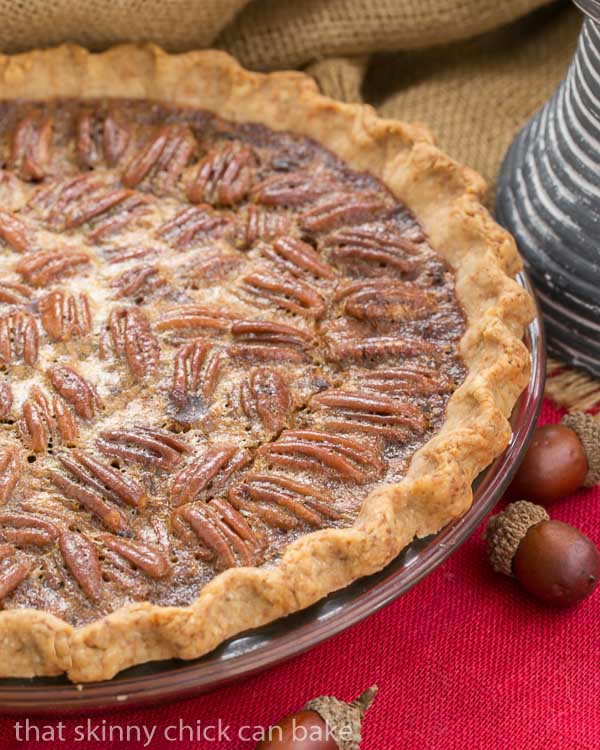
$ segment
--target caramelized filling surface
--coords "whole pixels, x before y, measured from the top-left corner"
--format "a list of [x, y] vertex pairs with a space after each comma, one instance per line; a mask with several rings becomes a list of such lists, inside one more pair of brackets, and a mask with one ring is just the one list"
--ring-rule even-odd
[[411, 457], [440, 428], [448, 399], [466, 375], [456, 347], [465, 327], [451, 270], [432, 249], [414, 217], [373, 176], [356, 172], [310, 139], [251, 124], [233, 124], [205, 112], [166, 107], [147, 101], [0, 103], [0, 494], [0, 603], [5, 608], [32, 607], [49, 611], [78, 626], [132, 602], [146, 600], [162, 605], [187, 605], [219, 571], [232, 566], [274, 564], [288, 542], [319, 528], [352, 525], [366, 495], [379, 483], [402, 480]]

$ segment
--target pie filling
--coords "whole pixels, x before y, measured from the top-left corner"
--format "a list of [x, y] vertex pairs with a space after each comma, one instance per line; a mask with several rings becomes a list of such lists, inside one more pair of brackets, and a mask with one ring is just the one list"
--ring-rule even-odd
[[310, 139], [252, 124], [233, 124], [206, 112], [164, 106], [148, 101], [65, 101], [0, 103], [0, 370], [0, 606], [46, 610], [79, 627], [134, 601], [187, 606], [217, 573], [232, 566], [273, 565], [289, 542], [318, 528], [351, 526], [367, 494], [378, 484], [401, 481], [414, 452], [431, 438], [442, 423], [447, 402], [466, 374], [456, 346], [466, 327], [450, 268], [430, 247], [417, 221], [376, 178], [355, 171]]

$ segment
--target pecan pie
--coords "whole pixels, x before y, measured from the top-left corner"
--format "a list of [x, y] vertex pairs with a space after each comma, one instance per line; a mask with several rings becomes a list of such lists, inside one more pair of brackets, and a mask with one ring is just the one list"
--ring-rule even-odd
[[368, 107], [344, 105], [319, 96], [312, 81], [298, 74], [251, 75], [223, 53], [206, 52], [172, 56], [147, 46], [121, 47], [96, 56], [71, 46], [0, 61], [0, 365], [0, 650], [3, 675], [67, 674], [77, 682], [109, 678], [127, 666], [152, 659], [198, 657], [232, 635], [304, 607], [330, 592], [382, 567], [415, 537], [433, 533], [469, 508], [472, 480], [505, 446], [511, 431], [506, 418], [528, 378], [528, 357], [521, 340], [532, 302], [510, 277], [520, 266], [513, 242], [480, 206], [481, 179], [439, 152], [424, 129], [378, 119]]

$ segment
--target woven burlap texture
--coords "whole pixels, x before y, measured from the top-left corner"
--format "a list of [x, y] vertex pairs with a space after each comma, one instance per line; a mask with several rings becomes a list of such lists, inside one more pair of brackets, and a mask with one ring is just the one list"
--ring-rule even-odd
[[550, 0], [208, 0], [76, 0], [30, 0], [23, 2], [0, 0], [0, 48], [8, 52], [55, 44], [68, 39], [96, 49], [119, 42], [153, 40], [173, 52], [208, 45], [225, 46], [247, 66], [253, 68], [296, 67], [326, 56], [421, 47], [476, 35], [507, 23]]
[[[569, 1], [531, 0], [285, 0], [82, 0], [26, 1], [0, 0], [0, 49], [7, 53], [72, 41], [97, 50], [120, 42], [153, 41], [173, 52], [210, 46], [226, 49], [250, 69], [302, 68], [315, 77], [324, 93], [346, 101], [369, 101], [383, 116], [427, 123], [446, 152], [479, 171], [493, 185], [500, 161], [515, 132], [544, 101], [560, 81], [572, 56], [582, 18]], [[600, 385], [577, 373], [561, 371], [560, 363], [552, 363], [551, 397], [568, 407], [591, 408], [600, 398]]]

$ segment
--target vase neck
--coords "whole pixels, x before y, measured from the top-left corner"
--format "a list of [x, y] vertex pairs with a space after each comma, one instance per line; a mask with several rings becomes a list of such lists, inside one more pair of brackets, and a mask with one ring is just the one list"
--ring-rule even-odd
[[576, 5], [588, 16], [598, 22], [600, 22], [600, 0], [574, 0], [575, 5]]
[[588, 18], [584, 22], [578, 43], [578, 47], [573, 61], [568, 71], [564, 82], [557, 92], [556, 96], [560, 101], [557, 106], [564, 108], [565, 116], [572, 120], [576, 132], [586, 131], [588, 134], [593, 132], [595, 138], [600, 137], [600, 24]]

